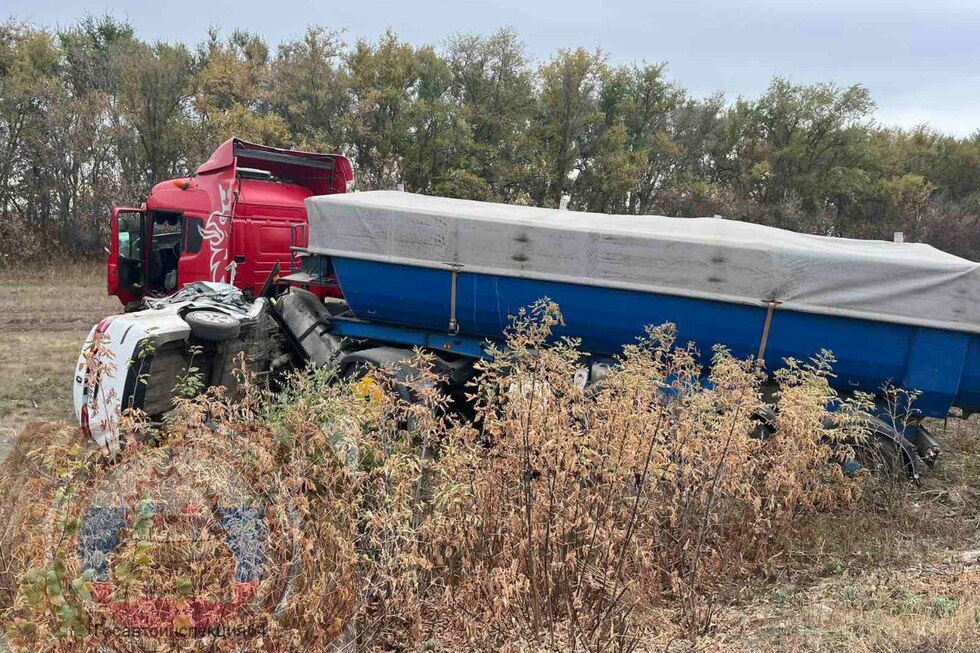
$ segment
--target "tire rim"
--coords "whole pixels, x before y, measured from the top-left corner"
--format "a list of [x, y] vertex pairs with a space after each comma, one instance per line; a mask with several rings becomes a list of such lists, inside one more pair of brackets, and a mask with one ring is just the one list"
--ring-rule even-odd
[[206, 310], [193, 312], [195, 319], [201, 322], [218, 325], [231, 325], [237, 322], [235, 319], [225, 314], [214, 311]]

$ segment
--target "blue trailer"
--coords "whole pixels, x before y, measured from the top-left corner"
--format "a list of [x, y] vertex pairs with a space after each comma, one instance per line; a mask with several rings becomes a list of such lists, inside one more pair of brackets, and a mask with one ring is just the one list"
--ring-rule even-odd
[[[399, 348], [426, 347], [454, 361], [484, 356], [486, 342], [500, 339], [513, 314], [545, 296], [559, 304], [565, 323], [559, 334], [581, 339], [582, 349], [599, 358], [614, 356], [652, 325], [675, 323], [679, 342], [695, 342], [702, 352], [719, 343], [739, 357], [756, 356], [775, 368], [786, 358], [807, 359], [826, 349], [836, 357], [833, 383], [842, 394], [859, 390], [876, 394], [888, 383], [922, 393], [916, 405], [922, 416], [945, 417], [954, 405], [967, 415], [980, 410], [980, 266], [921, 244], [903, 244], [810, 236], [762, 226], [712, 218], [682, 219], [653, 216], [611, 216], [438, 198], [395, 192], [371, 192], [308, 199], [310, 246], [300, 252], [307, 280], [337, 281], [345, 297], [347, 313], [329, 317], [331, 335], [361, 341], [389, 356]], [[936, 441], [914, 424], [908, 432], [931, 460], [939, 449]]]

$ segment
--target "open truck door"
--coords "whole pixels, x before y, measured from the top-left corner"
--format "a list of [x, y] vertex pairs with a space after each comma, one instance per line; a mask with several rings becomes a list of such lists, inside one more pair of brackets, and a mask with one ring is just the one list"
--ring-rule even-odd
[[137, 208], [115, 207], [112, 212], [111, 229], [111, 243], [107, 265], [107, 286], [109, 295], [117, 295], [124, 304], [141, 299], [146, 293], [147, 259], [149, 239], [145, 211]]

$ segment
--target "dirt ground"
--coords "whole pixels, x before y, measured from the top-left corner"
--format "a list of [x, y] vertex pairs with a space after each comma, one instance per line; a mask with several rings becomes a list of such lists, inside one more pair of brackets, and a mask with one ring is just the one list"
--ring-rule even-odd
[[0, 359], [0, 459], [5, 455], [12, 440], [28, 423], [45, 420], [73, 419], [71, 388], [72, 371], [81, 346], [90, 328], [106, 315], [122, 310], [118, 300], [106, 294], [104, 262], [93, 262], [36, 270], [26, 269], [0, 272], [0, 331], [5, 347]]
[[[823, 518], [804, 541], [796, 543], [787, 559], [773, 566], [773, 576], [737, 590], [726, 608], [720, 612], [713, 632], [694, 641], [649, 642], [640, 650], [701, 651], [784, 651], [788, 653], [823, 653], [828, 651], [980, 653], [980, 419], [932, 423], [945, 451], [921, 487], [887, 486], [852, 511]], [[72, 419], [71, 374], [79, 349], [90, 327], [106, 315], [121, 310], [118, 301], [105, 294], [104, 267], [100, 262], [39, 271], [0, 272], [0, 332], [7, 347], [0, 357], [0, 457], [5, 457], [10, 443], [32, 421]]]

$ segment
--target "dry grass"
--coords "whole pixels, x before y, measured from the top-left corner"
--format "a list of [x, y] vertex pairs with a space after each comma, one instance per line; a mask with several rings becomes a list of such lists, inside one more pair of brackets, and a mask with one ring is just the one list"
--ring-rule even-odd
[[90, 328], [105, 316], [122, 309], [119, 302], [106, 294], [104, 262], [93, 262], [51, 267], [38, 270], [25, 269], [0, 271], [0, 336], [4, 344], [0, 382], [0, 458], [8, 449], [13, 439], [29, 421], [73, 419], [71, 393], [71, 373], [82, 343]]
[[980, 635], [980, 601], [976, 597], [980, 576], [980, 569], [952, 564], [939, 568], [923, 565], [908, 569], [875, 569], [855, 578], [834, 578], [823, 580], [804, 591], [776, 590], [767, 599], [732, 612], [726, 618], [732, 630], [727, 636], [737, 633], [741, 644], [726, 646], [722, 650], [777, 651], [804, 653], [828, 651], [881, 652], [928, 652], [971, 653], [976, 652]]
[[974, 653], [980, 649], [980, 419], [956, 420], [932, 423], [946, 450], [938, 466], [929, 474], [921, 488], [902, 488], [903, 498], [897, 506], [870, 500], [856, 505], [851, 514], [819, 519], [789, 552], [773, 579], [757, 579], [723, 618], [715, 635], [698, 643], [703, 650], [802, 653], [851, 650], [859, 653], [922, 652]]

